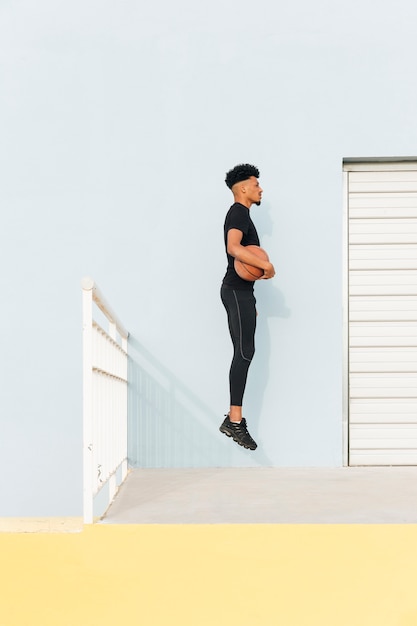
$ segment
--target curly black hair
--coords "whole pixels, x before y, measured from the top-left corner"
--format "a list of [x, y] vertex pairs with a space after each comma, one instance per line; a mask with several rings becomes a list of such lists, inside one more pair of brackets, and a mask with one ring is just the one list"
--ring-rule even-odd
[[248, 179], [252, 176], [259, 178], [259, 172], [258, 168], [253, 165], [249, 164], [238, 164], [234, 168], [227, 172], [225, 180], [226, 185], [231, 189], [237, 183]]

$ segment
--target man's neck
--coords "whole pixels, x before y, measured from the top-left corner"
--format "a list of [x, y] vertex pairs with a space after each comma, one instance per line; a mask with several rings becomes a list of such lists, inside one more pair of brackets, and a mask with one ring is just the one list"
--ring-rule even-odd
[[252, 202], [249, 202], [247, 198], [245, 197], [235, 196], [234, 198], [235, 202], [241, 204], [247, 208], [250, 209], [252, 205]]

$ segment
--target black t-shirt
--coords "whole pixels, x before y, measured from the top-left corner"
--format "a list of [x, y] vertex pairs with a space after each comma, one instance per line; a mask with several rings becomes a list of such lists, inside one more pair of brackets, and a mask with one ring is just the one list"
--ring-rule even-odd
[[252, 290], [254, 282], [241, 279], [236, 272], [234, 268], [234, 257], [227, 253], [227, 238], [229, 229], [237, 229], [244, 233], [240, 244], [244, 246], [253, 245], [260, 245], [258, 235], [255, 226], [250, 217], [249, 209], [240, 203], [235, 203], [230, 208], [226, 216], [224, 226], [224, 238], [228, 263], [227, 270], [223, 280], [223, 285], [236, 289]]

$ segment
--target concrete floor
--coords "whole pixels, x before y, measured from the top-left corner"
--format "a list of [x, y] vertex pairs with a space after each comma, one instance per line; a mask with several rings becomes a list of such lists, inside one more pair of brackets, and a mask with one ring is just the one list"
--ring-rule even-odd
[[417, 524], [417, 467], [362, 467], [357, 468], [246, 468], [170, 469], [137, 469], [130, 472], [114, 501], [101, 522], [117, 524], [258, 524]]

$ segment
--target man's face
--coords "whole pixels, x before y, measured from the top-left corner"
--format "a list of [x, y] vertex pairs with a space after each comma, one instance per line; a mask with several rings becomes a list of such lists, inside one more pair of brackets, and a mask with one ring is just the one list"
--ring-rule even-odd
[[254, 204], [259, 205], [261, 204], [261, 200], [263, 191], [259, 184], [258, 180], [255, 176], [251, 176], [246, 182], [245, 180], [246, 194], [247, 198]]

